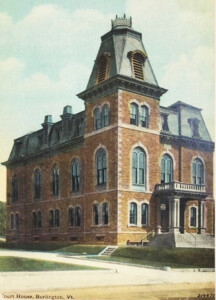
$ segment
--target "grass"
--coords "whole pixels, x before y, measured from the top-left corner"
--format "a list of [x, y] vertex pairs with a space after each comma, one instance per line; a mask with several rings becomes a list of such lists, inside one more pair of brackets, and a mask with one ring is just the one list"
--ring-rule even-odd
[[51, 242], [49, 243], [45, 242], [45, 243], [38, 242], [32, 243], [7, 243], [0, 241], [0, 248], [9, 249], [23, 250], [40, 251], [48, 251], [62, 253], [73, 255], [77, 254], [81, 255], [84, 253], [88, 255], [96, 255], [100, 253], [105, 247], [106, 246], [100, 245], [73, 245], [66, 243]]
[[110, 257], [104, 258], [112, 261], [124, 262], [135, 264], [147, 265], [160, 267], [165, 266], [176, 268], [214, 268], [214, 249], [206, 249], [184, 248], [177, 248], [173, 249], [169, 248], [147, 247], [119, 247]]
[[69, 264], [59, 263], [48, 261], [39, 260], [33, 259], [29, 259], [17, 257], [13, 257], [5, 256], [4, 257], [0, 257], [0, 272], [5, 272], [26, 271], [50, 271], [81, 270], [101, 270], [101, 268], [91, 267], [86, 266]]

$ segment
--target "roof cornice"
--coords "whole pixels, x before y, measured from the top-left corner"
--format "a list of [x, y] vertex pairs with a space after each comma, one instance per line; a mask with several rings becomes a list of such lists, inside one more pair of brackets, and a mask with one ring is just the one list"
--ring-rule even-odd
[[160, 101], [160, 97], [168, 90], [158, 86], [133, 78], [122, 75], [116, 75], [96, 85], [76, 95], [80, 98], [85, 101], [92, 101], [98, 98], [99, 98], [116, 91], [119, 89], [122, 89], [131, 92], [139, 94], [153, 98]]

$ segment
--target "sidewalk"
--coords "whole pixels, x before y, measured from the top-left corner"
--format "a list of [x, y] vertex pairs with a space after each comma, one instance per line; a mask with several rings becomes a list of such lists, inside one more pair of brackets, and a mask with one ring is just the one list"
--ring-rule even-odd
[[37, 259], [46, 260], [72, 264], [78, 264], [87, 266], [91, 266], [108, 269], [109, 270], [91, 271], [78, 271], [26, 272], [0, 272], [0, 292], [43, 290], [56, 289], [64, 289], [103, 286], [136, 285], [177, 283], [214, 282], [214, 272], [178, 272], [171, 270], [167, 272], [162, 270], [151, 269], [106, 262], [86, 260], [81, 258], [63, 257], [55, 253], [8, 250], [0, 250], [0, 256], [13, 256]]

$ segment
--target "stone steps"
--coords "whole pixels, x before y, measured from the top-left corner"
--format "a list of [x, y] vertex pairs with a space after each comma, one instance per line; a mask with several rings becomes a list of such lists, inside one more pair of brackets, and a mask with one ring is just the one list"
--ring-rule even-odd
[[119, 247], [117, 246], [107, 246], [106, 248], [101, 251], [98, 255], [99, 256], [109, 256]]

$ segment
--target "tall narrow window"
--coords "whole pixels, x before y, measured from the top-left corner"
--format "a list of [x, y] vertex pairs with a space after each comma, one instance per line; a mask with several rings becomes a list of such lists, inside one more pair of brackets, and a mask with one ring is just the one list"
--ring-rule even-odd
[[94, 204], [93, 207], [93, 221], [94, 225], [99, 225], [99, 205], [98, 204]]
[[161, 183], [167, 183], [172, 181], [173, 179], [173, 163], [172, 159], [169, 154], [164, 154], [161, 160]]
[[99, 59], [99, 61], [98, 76], [97, 83], [99, 83], [107, 79], [108, 77], [109, 70], [110, 54], [108, 53], [103, 54]]
[[15, 225], [14, 214], [11, 214], [11, 229], [14, 229]]
[[96, 130], [101, 128], [101, 113], [99, 109], [100, 108], [95, 108], [94, 113], [94, 118], [95, 128]]
[[80, 190], [80, 162], [76, 159], [72, 161], [71, 170], [72, 186], [72, 192], [79, 192]]
[[131, 103], [130, 108], [130, 124], [137, 125], [138, 125], [138, 105], [135, 103]]
[[72, 207], [70, 207], [68, 211], [68, 220], [69, 226], [74, 226], [74, 208]]
[[36, 169], [34, 173], [34, 191], [35, 199], [40, 199], [41, 197], [41, 173], [39, 169]]
[[58, 196], [59, 194], [59, 168], [56, 166], [54, 166], [52, 170], [52, 188], [53, 194], [54, 196]]
[[54, 227], [54, 212], [55, 211], [51, 210], [49, 212], [49, 225], [50, 227]]
[[17, 202], [18, 200], [18, 176], [15, 174], [14, 173], [12, 180], [12, 202]]
[[19, 215], [17, 212], [15, 215], [15, 228], [18, 229], [19, 229]]
[[191, 207], [190, 210], [190, 226], [192, 227], [196, 227], [197, 225], [197, 219], [196, 218], [197, 214], [196, 210], [198, 210], [194, 207]]
[[81, 224], [81, 208], [80, 207], [76, 207], [75, 210], [75, 226], [80, 226]]
[[141, 224], [144, 225], [148, 225], [149, 221], [148, 218], [149, 220], [149, 205], [147, 203], [143, 203], [141, 206]]
[[137, 204], [133, 202], [131, 203], [130, 204], [130, 224], [137, 225]]
[[138, 147], [134, 149], [132, 155], [132, 184], [135, 185], [141, 185], [146, 186], [146, 157], [145, 153], [142, 148]]
[[37, 226], [37, 217], [36, 212], [33, 212], [32, 215], [32, 222], [33, 228], [36, 228]]
[[108, 126], [110, 121], [109, 122], [109, 117], [110, 111], [108, 105], [105, 104], [102, 108], [101, 115], [101, 126], [102, 128]]
[[109, 214], [108, 203], [103, 203], [102, 206], [102, 224], [104, 225], [108, 225], [109, 221]]
[[97, 176], [97, 183], [98, 185], [102, 185], [107, 183], [107, 167], [106, 154], [105, 150], [101, 148], [101, 149], [98, 150], [96, 154], [96, 158]]
[[57, 209], [55, 211], [55, 227], [60, 227], [60, 211], [61, 210]]
[[140, 119], [140, 124], [143, 128], [144, 127], [148, 128], [149, 124], [149, 110], [147, 106], [143, 105], [141, 108]]
[[42, 216], [41, 211], [38, 211], [37, 214], [37, 228], [41, 228], [42, 226]]
[[204, 184], [204, 167], [202, 161], [198, 158], [196, 158], [193, 162], [192, 170], [193, 176], [193, 184]]

